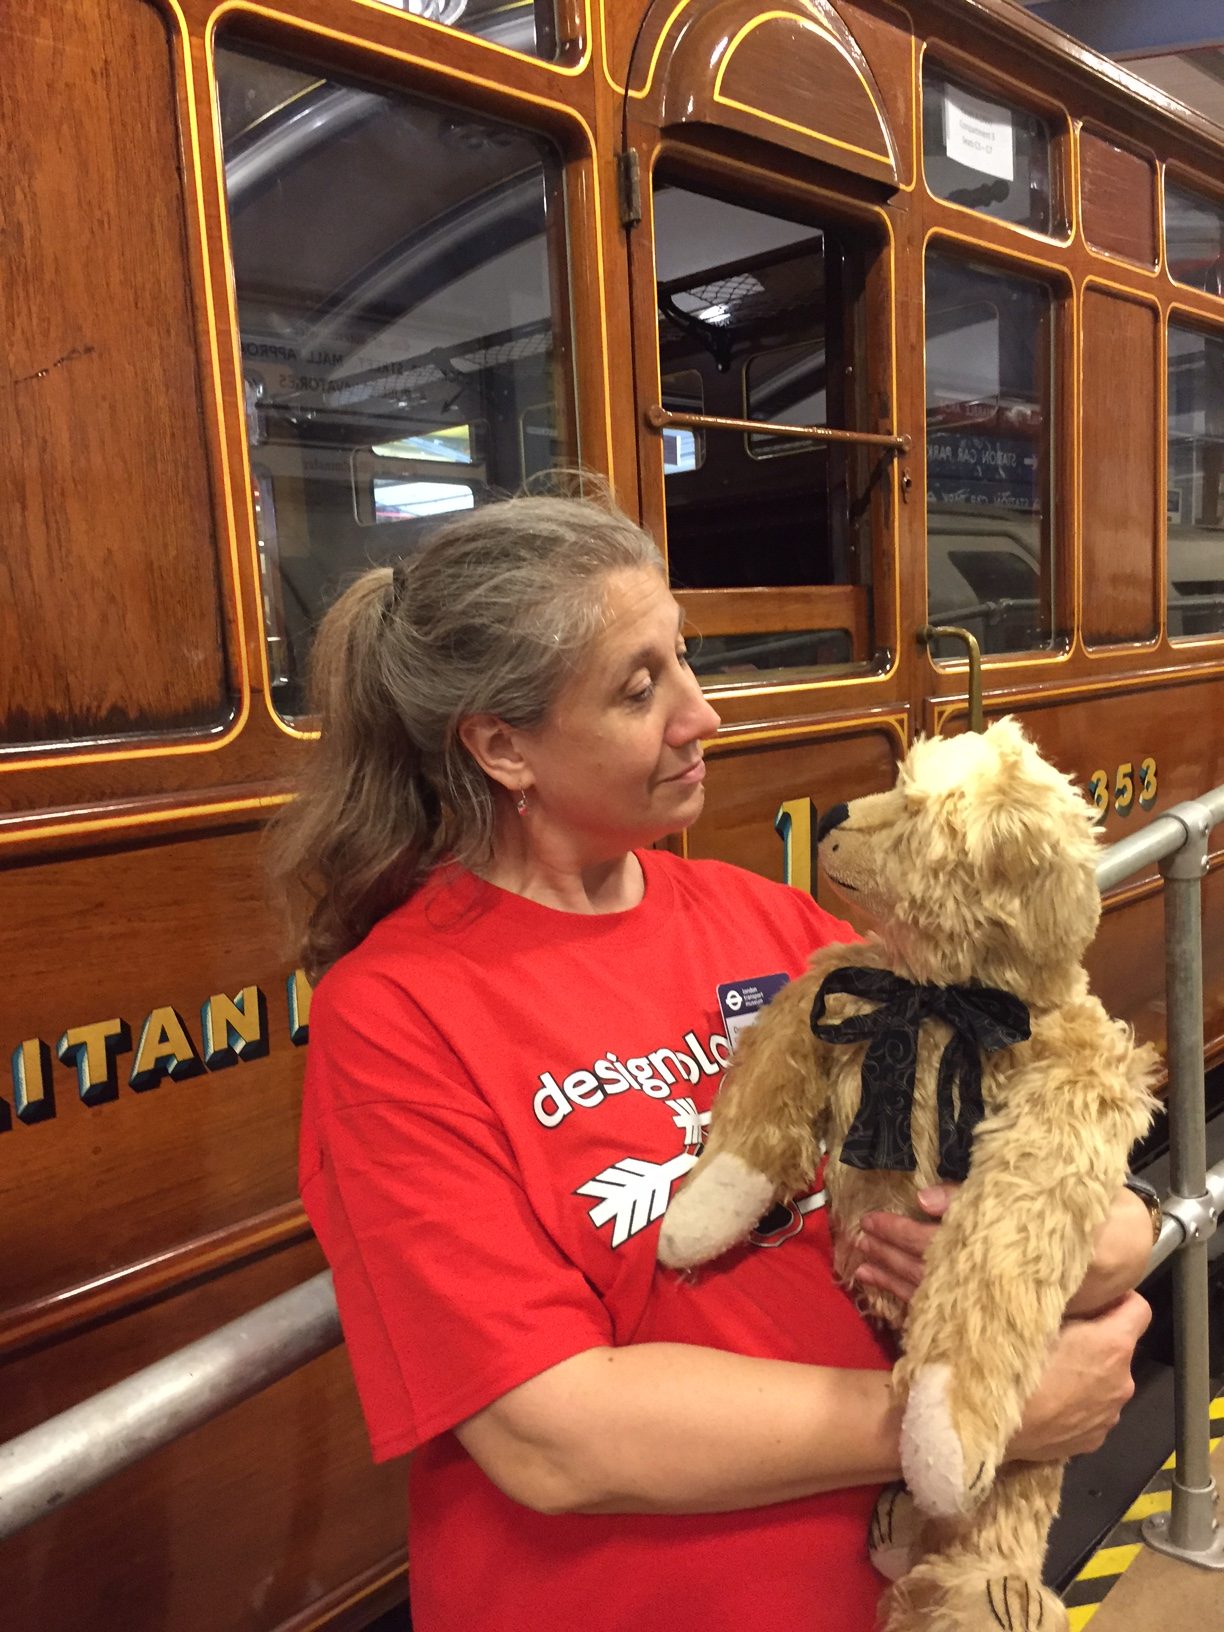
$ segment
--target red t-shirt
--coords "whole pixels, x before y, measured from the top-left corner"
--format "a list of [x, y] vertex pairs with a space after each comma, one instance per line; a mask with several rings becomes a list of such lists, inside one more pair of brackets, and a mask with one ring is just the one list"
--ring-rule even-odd
[[421, 1448], [411, 1463], [411, 1583], [416, 1632], [731, 1629], [741, 1632], [869, 1632], [881, 1583], [866, 1561], [866, 1529], [875, 1491], [864, 1487], [727, 1515], [540, 1516], [502, 1495], [447, 1431], [525, 1380], [590, 1347], [656, 1341], [700, 1344], [750, 1355], [851, 1368], [886, 1367], [887, 1352], [833, 1279], [825, 1215], [815, 1195], [692, 1280], [656, 1266], [657, 1227], [673, 1187], [692, 1164], [729, 1047], [715, 992], [720, 983], [801, 971], [815, 947], [855, 936], [803, 894], [718, 862], [687, 862], [653, 850], [640, 855], [647, 887], [641, 904], [627, 912], [587, 917], [550, 910], [452, 869], [388, 916], [323, 978], [313, 996], [301, 1150], [302, 1198], [334, 1271], [337, 1298], [376, 1460]]

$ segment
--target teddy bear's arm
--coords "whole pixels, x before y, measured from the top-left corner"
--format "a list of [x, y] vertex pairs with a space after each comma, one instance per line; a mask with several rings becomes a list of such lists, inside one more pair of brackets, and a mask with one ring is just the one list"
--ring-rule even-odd
[[1068, 1302], [1088, 1269], [1094, 1236], [1121, 1184], [1130, 1148], [1150, 1119], [1153, 1053], [1132, 1048], [1127, 1033], [1087, 1008], [1088, 1024], [1061, 1028], [1006, 1084], [1006, 1107], [980, 1126], [975, 1142], [970, 1174], [928, 1251], [925, 1276], [911, 1304], [896, 1381], [907, 1397], [902, 1433], [903, 1468], [916, 1501], [929, 1514], [947, 1516], [972, 1510], [986, 1493], [1041, 1374]]
[[660, 1234], [659, 1259], [669, 1267], [684, 1268], [709, 1261], [746, 1236], [775, 1202], [802, 1193], [814, 1181], [828, 1107], [826, 1079], [819, 1062], [826, 1046], [813, 1037], [810, 1022], [811, 1006], [824, 971], [823, 962], [782, 989], [754, 1025], [744, 1032], [715, 1101], [709, 1138], [702, 1158], [669, 1205]]

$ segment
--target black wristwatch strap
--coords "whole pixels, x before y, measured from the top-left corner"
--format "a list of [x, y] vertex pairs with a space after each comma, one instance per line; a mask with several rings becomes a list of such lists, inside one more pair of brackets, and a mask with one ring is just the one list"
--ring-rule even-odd
[[1161, 1199], [1156, 1189], [1144, 1180], [1132, 1174], [1127, 1174], [1124, 1180], [1124, 1187], [1138, 1196], [1147, 1207], [1152, 1224], [1153, 1236], [1153, 1245], [1159, 1240], [1164, 1218]]

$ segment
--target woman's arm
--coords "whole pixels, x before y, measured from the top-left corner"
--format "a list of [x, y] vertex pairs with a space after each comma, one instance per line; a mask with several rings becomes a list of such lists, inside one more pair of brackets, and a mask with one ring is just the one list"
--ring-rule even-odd
[[[545, 1513], [701, 1513], [751, 1508], [854, 1485], [880, 1483], [899, 1476], [899, 1417], [886, 1372], [845, 1371], [746, 1357], [684, 1344], [587, 1349], [512, 1390], [454, 1430], [464, 1447], [498, 1488], [522, 1504]], [[1143, 1300], [1132, 1293], [1096, 1319], [1072, 1322], [1063, 1330], [1011, 1452], [1028, 1461], [1060, 1458], [1098, 1447], [1132, 1392], [1129, 1358], [1151, 1314]]]
[[[1092, 1260], [1083, 1282], [1067, 1306], [1067, 1315], [1082, 1316], [1100, 1311], [1137, 1285], [1144, 1275], [1153, 1244], [1151, 1216], [1145, 1203], [1133, 1192], [1124, 1188], [1116, 1196], [1108, 1216], [1096, 1232]], [[864, 1216], [862, 1245], [863, 1265], [854, 1278], [863, 1284], [881, 1287], [908, 1301], [921, 1280], [924, 1256], [938, 1223], [955, 1193], [955, 1187], [938, 1186], [919, 1194], [919, 1201], [933, 1222], [924, 1224], [893, 1213], [877, 1212]]]

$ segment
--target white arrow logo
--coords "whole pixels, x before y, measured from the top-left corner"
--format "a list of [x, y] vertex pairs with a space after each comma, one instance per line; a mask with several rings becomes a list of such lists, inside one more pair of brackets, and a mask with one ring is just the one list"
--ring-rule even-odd
[[668, 1099], [666, 1104], [673, 1110], [673, 1122], [682, 1130], [685, 1146], [700, 1146], [703, 1138], [703, 1124], [708, 1122], [710, 1113], [699, 1114], [694, 1101], [690, 1096]]
[[624, 1158], [577, 1189], [576, 1194], [602, 1198], [589, 1211], [592, 1222], [598, 1229], [612, 1222], [611, 1246], [615, 1248], [662, 1216], [667, 1207], [673, 1182], [688, 1172], [697, 1160], [696, 1155], [683, 1152], [665, 1163], [659, 1164], [631, 1157]]

